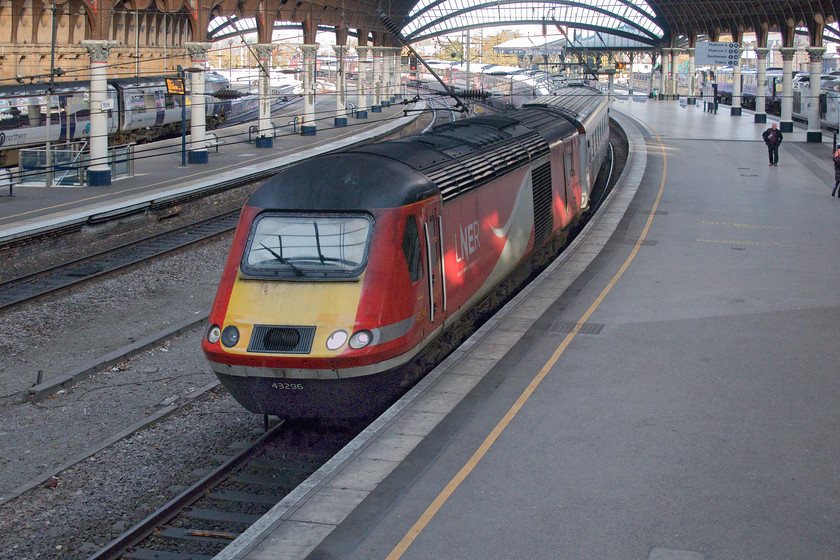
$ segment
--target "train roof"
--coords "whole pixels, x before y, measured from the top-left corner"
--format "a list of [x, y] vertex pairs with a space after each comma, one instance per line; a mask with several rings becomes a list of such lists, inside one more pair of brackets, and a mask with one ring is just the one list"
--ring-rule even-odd
[[577, 130], [556, 107], [535, 106], [515, 110], [504, 114], [481, 116], [437, 126], [428, 133], [386, 142], [365, 145], [343, 153], [319, 157], [289, 168], [268, 181], [249, 198], [247, 205], [269, 209], [313, 211], [356, 210], [404, 206], [438, 194], [446, 201], [487, 183], [549, 153], [550, 147], [575, 134]]
[[596, 88], [582, 84], [570, 83], [558, 89], [551, 95], [544, 96], [523, 105], [525, 107], [549, 107], [559, 110], [580, 132], [585, 132], [585, 124], [591, 115], [598, 111], [605, 102], [603, 94]]
[[[18, 84], [4, 85], [0, 86], [0, 98], [29, 97], [37, 97], [46, 95], [49, 88], [49, 83], [45, 82], [38, 82], [29, 84]], [[90, 89], [90, 81], [60, 81], [54, 83], [53, 94], [62, 94], [84, 92]]]

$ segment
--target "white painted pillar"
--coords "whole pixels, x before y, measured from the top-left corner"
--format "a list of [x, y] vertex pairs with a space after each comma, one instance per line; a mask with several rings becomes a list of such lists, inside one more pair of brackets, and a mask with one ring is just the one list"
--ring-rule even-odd
[[334, 45], [333, 50], [335, 51], [337, 59], [336, 102], [336, 114], [334, 120], [334, 127], [343, 127], [347, 125], [346, 106], [346, 56], [348, 48], [344, 45]]
[[808, 126], [806, 138], [807, 142], [812, 142], [817, 143], [822, 142], [821, 120], [819, 106], [821, 77], [823, 56], [826, 51], [826, 47], [810, 47], [806, 49], [810, 57], [809, 74], [809, 99], [810, 105], [809, 109]]
[[696, 75], [696, 69], [695, 48], [688, 48], [687, 50], [689, 55], [688, 64], [688, 97], [687, 101], [688, 105], [694, 105], [696, 102], [697, 92]]
[[670, 51], [670, 96], [672, 100], [676, 99], [678, 96], [678, 59], [680, 50], [676, 48], [672, 48]]
[[355, 48], [358, 56], [357, 91], [357, 108], [356, 117], [360, 119], [364, 119], [368, 117], [368, 110], [367, 87], [369, 80], [369, 72], [370, 64], [368, 60], [368, 54], [370, 50], [368, 46], [359, 45]]
[[258, 83], [259, 107], [259, 131], [255, 143], [256, 148], [273, 148], [273, 142], [274, 132], [271, 118], [271, 110], [272, 98], [270, 90], [270, 72], [272, 65], [272, 55], [274, 51], [279, 46], [274, 44], [256, 44], [254, 46], [259, 62], [259, 79]]
[[90, 73], [91, 77], [90, 94], [90, 165], [87, 171], [88, 185], [93, 186], [107, 186], [111, 184], [111, 172], [108, 157], [108, 135], [107, 110], [102, 108], [102, 104], [107, 98], [107, 67], [110, 50], [118, 44], [114, 41], [98, 40], [82, 41], [82, 45], [88, 50], [91, 66]]
[[382, 60], [382, 47], [371, 47], [373, 74], [373, 80], [372, 89], [373, 87], [374, 101], [370, 111], [374, 112], [381, 112], [382, 102], [382, 88], [380, 67]]
[[669, 68], [670, 62], [670, 57], [668, 53], [669, 49], [663, 48], [661, 56], [660, 71], [660, 81], [659, 90], [660, 98], [665, 98], [667, 95], [667, 90], [668, 76], [670, 72]]
[[793, 96], [792, 78], [793, 60], [796, 52], [796, 48], [781, 48], [780, 51], [783, 61], [783, 79], [780, 122], [779, 129], [783, 132], [793, 132], [792, 112]]
[[186, 43], [192, 66], [196, 71], [190, 73], [191, 88], [190, 99], [191, 104], [190, 129], [190, 149], [187, 155], [189, 164], [206, 164], [209, 160], [208, 152], [205, 144], [206, 132], [206, 108], [207, 100], [205, 96], [205, 67], [207, 53], [211, 47], [212, 43]]
[[650, 53], [651, 61], [651, 65], [648, 83], [648, 97], [653, 97], [654, 79], [654, 70], [655, 64], [657, 57], [655, 53]]
[[392, 68], [393, 72], [392, 87], [392, 102], [402, 98], [402, 82], [401, 61], [402, 47], [393, 47], [393, 64]]
[[755, 123], [766, 123], [766, 102], [767, 80], [766, 74], [767, 58], [770, 48], [755, 48], [756, 52], [757, 67], [756, 94], [756, 104], [754, 120]]
[[314, 117], [315, 99], [315, 72], [317, 52], [319, 45], [317, 44], [301, 45], [304, 59], [303, 78], [304, 100], [304, 111], [303, 120], [300, 129], [302, 135], [307, 136], [315, 135], [317, 128]]

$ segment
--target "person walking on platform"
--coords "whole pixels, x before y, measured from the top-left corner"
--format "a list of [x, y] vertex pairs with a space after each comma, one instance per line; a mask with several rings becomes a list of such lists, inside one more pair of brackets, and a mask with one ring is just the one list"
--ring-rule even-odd
[[777, 124], [773, 123], [770, 128], [764, 131], [762, 137], [768, 149], [769, 163], [770, 166], [778, 166], [778, 150], [783, 138], [782, 132], [777, 128]]
[[834, 165], [834, 174], [835, 184], [834, 188], [832, 192], [832, 198], [836, 193], [839, 198], [840, 196], [840, 192], [837, 191], [840, 187], [840, 146], [838, 146], [835, 152], [833, 157]]

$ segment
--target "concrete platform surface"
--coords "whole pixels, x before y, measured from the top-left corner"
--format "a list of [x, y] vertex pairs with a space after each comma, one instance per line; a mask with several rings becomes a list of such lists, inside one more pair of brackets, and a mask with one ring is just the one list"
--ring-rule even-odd
[[709, 114], [671, 102], [616, 101], [612, 112], [631, 137], [631, 156], [626, 172], [604, 211], [548, 270], [351, 444], [226, 549], [216, 559], [415, 559], [509, 558], [682, 560], [840, 558], [840, 447], [837, 325], [840, 321], [840, 200], [830, 197], [830, 146], [801, 143], [796, 133], [785, 137], [778, 168], [768, 166], [760, 131], [751, 118]]

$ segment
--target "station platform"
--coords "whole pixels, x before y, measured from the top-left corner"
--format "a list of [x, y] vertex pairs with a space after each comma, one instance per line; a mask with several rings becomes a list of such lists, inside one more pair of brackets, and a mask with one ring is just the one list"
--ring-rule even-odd
[[[209, 163], [183, 165], [181, 137], [136, 146], [133, 177], [115, 178], [110, 186], [37, 186], [15, 185], [10, 193], [8, 189], [0, 190], [0, 242], [37, 231], [88, 219], [135, 205], [149, 204], [157, 200], [196, 191], [243, 175], [282, 167], [324, 153], [386, 136], [416, 118], [419, 113], [402, 114], [406, 106], [401, 103], [392, 104], [378, 112], [368, 111], [365, 119], [349, 117], [347, 127], [334, 127], [335, 95], [320, 95], [315, 110], [317, 130], [315, 136], [301, 136], [292, 123], [303, 111], [301, 99], [273, 113], [272, 120], [278, 129], [271, 148], [256, 148], [253, 133], [249, 142], [249, 128], [253, 123], [220, 128], [211, 132], [221, 141], [209, 148]], [[187, 136], [187, 149], [191, 149]]]
[[829, 196], [833, 181], [830, 144], [805, 144], [803, 131], [784, 136], [778, 167], [769, 166], [759, 126], [748, 116], [713, 115], [673, 102], [627, 100], [614, 102], [611, 113], [626, 131], [631, 145], [628, 165], [600, 213], [551, 266], [393, 407], [219, 555], [216, 560], [500, 558], [696, 560], [840, 557], [840, 433], [837, 416], [840, 306], [840, 201]]

